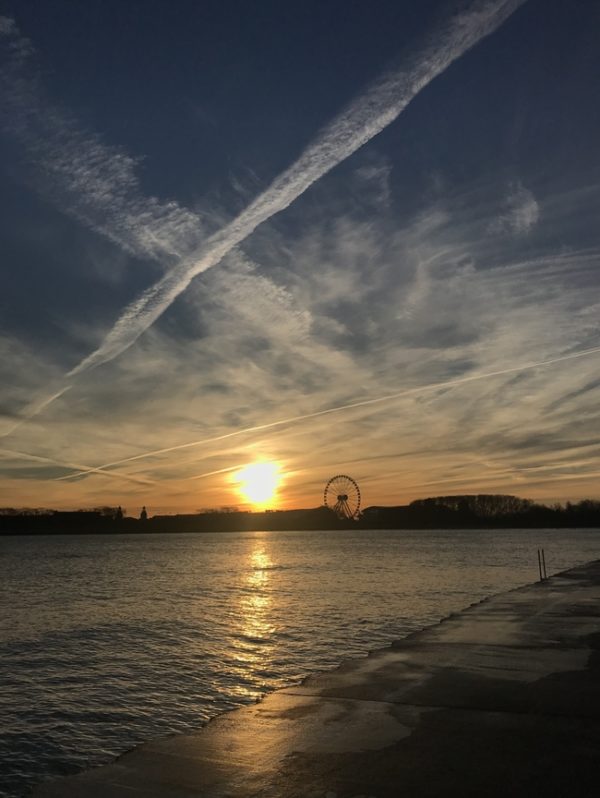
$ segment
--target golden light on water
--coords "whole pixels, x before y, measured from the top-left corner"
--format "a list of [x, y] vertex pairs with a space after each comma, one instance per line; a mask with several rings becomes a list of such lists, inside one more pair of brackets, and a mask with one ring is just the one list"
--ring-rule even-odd
[[281, 468], [277, 462], [256, 462], [245, 467], [233, 475], [233, 480], [237, 485], [238, 490], [245, 500], [258, 507], [267, 505], [273, 502], [282, 479]]
[[247, 637], [261, 639], [266, 638], [275, 631], [269, 619], [269, 611], [271, 603], [269, 579], [271, 568], [273, 564], [262, 541], [260, 539], [251, 553], [250, 562], [250, 570], [247, 582], [248, 591], [242, 602], [242, 615], [244, 622], [244, 632]]
[[234, 636], [235, 667], [240, 677], [238, 685], [232, 688], [238, 695], [254, 699], [265, 691], [261, 686], [261, 674], [272, 670], [272, 638], [276, 631], [272, 618], [273, 612], [273, 591], [270, 583], [271, 571], [274, 565], [267, 549], [267, 540], [259, 533], [249, 540], [247, 568], [241, 587], [239, 609], [235, 617], [237, 632]]

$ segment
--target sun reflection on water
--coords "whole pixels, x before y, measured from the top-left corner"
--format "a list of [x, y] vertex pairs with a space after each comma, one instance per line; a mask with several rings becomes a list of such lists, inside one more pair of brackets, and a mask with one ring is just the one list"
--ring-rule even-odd
[[271, 574], [274, 564], [269, 554], [264, 538], [253, 538], [249, 555], [248, 570], [243, 583], [240, 604], [238, 644], [236, 651], [236, 661], [245, 678], [239, 685], [239, 693], [255, 698], [263, 692], [260, 688], [261, 684], [267, 680], [271, 667], [271, 658], [272, 638], [276, 631], [276, 627], [272, 621], [273, 599], [271, 580]]

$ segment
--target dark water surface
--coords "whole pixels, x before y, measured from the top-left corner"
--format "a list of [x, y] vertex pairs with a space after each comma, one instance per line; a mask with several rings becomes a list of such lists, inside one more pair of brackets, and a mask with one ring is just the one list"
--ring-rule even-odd
[[537, 574], [536, 548], [545, 547], [549, 574], [600, 557], [600, 531], [587, 530], [255, 532], [234, 534], [8, 537], [0, 539], [0, 796], [23, 796], [36, 782], [105, 762], [145, 740], [197, 728], [210, 717], [349, 658], [363, 655], [492, 593], [535, 581]]

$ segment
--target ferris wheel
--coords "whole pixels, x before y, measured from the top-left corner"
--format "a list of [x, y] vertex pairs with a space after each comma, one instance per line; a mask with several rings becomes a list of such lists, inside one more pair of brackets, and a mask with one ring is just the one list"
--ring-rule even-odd
[[334, 511], [339, 519], [354, 519], [358, 517], [360, 506], [361, 496], [359, 487], [355, 480], [349, 476], [345, 475], [336, 475], [329, 480], [326, 485], [324, 491], [324, 502], [325, 506]]

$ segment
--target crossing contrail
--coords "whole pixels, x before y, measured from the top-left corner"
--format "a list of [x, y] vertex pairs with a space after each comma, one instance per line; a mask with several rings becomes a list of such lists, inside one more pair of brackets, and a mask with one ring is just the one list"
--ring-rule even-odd
[[[449, 380], [436, 382], [373, 398], [362, 400], [287, 418], [185, 443], [146, 452], [124, 458], [89, 469], [90, 473], [101, 471], [137, 461], [225, 440], [244, 435], [268, 430], [283, 426], [291, 425], [327, 415], [364, 407], [376, 405], [433, 390], [454, 387], [469, 383], [547, 366], [600, 353], [600, 346], [544, 360]], [[55, 481], [63, 481], [83, 476], [89, 471], [83, 470], [70, 475], [59, 477]]]
[[[234, 248], [252, 234], [257, 227], [289, 206], [320, 178], [351, 155], [396, 120], [416, 95], [462, 55], [502, 25], [527, 0], [473, 0], [467, 6], [448, 14], [434, 29], [420, 39], [398, 67], [384, 74], [323, 129], [289, 168], [282, 173], [236, 218], [210, 237], [191, 255], [183, 258], [157, 281], [126, 307], [97, 349], [82, 360], [66, 374], [67, 389], [75, 377], [115, 358], [125, 351], [161, 316], [197, 275], [215, 266]], [[53, 402], [63, 391], [46, 398], [38, 405], [29, 406], [23, 416], [2, 437], [10, 434]]]
[[66, 375], [70, 378], [115, 358], [131, 346], [143, 332], [153, 324], [188, 286], [194, 277], [216, 265], [235, 247], [252, 234], [257, 227], [290, 205], [315, 182], [373, 138], [397, 118], [416, 95], [460, 56], [498, 28], [526, 0], [475, 0], [466, 9], [451, 15], [424, 38], [399, 68], [384, 75], [321, 131], [295, 162], [286, 170], [235, 219], [209, 238], [192, 256], [184, 259], [127, 306], [97, 349], [84, 359]]
[[63, 462], [56, 459], [12, 449], [0, 448], [0, 456], [25, 460], [39, 463], [48, 464], [67, 469], [75, 469], [79, 471], [83, 474], [93, 473], [113, 478], [120, 478], [140, 484], [147, 485], [155, 485], [154, 481], [145, 478], [134, 476], [120, 472], [105, 470], [102, 468], [96, 468], [70, 462]]

